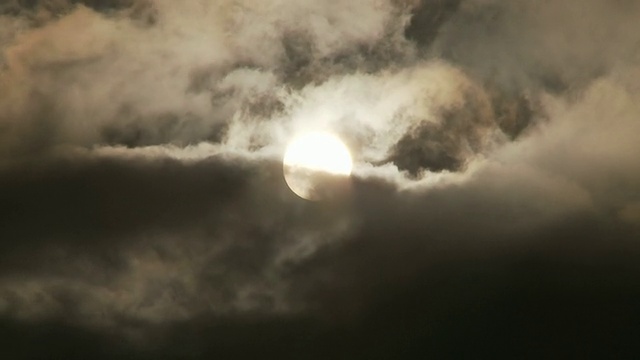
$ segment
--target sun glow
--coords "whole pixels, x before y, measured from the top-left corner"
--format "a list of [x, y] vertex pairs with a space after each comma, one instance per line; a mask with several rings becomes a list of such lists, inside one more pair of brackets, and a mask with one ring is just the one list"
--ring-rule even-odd
[[292, 141], [287, 148], [284, 158], [284, 166], [298, 167], [314, 171], [319, 171], [337, 175], [350, 175], [352, 170], [352, 159], [348, 149], [337, 137], [327, 133], [318, 132], [314, 132], [299, 136]]
[[319, 132], [313, 132], [296, 137], [287, 147], [283, 162], [285, 180], [290, 189], [299, 196], [308, 200], [319, 200], [337, 197], [344, 194], [353, 165], [349, 151], [342, 141], [332, 134]]

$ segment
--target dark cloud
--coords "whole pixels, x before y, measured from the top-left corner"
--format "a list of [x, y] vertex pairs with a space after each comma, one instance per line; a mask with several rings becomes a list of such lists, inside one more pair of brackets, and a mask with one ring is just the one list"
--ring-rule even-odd
[[2, 205], [5, 215], [2, 220], [3, 231], [7, 238], [20, 238], [21, 242], [8, 240], [6, 246], [23, 246], [30, 247], [40, 242], [61, 241], [84, 242], [88, 240], [121, 236], [149, 230], [157, 226], [168, 229], [175, 227], [188, 227], [190, 222], [216, 212], [228, 202], [234, 200], [247, 181], [246, 170], [212, 159], [189, 166], [172, 159], [145, 160], [124, 162], [116, 159], [87, 159], [31, 163], [4, 170], [2, 180]]
[[83, 5], [99, 11], [117, 10], [131, 7], [139, 3], [145, 2], [144, 0], [140, 1], [136, 0], [9, 0], [4, 3], [0, 9], [5, 13], [17, 15], [23, 12], [36, 11], [42, 10], [60, 13], [67, 12], [77, 5]]
[[[259, 311], [236, 311], [212, 317], [207, 312], [185, 320], [153, 322], [117, 319], [119, 331], [145, 334], [137, 342], [122, 334], [108, 336], [93, 327], [66, 324], [77, 307], [73, 301], [86, 301], [80, 292], [57, 321], [31, 326], [6, 320], [3, 328], [9, 334], [33, 341], [47, 340], [46, 351], [67, 356], [114, 356], [125, 353], [136, 358], [198, 358], [205, 355], [232, 358], [266, 355], [293, 358], [305, 355], [314, 358], [345, 356], [359, 358], [403, 356], [549, 356], [556, 354], [597, 353], [615, 345], [617, 354], [624, 355], [634, 351], [637, 315], [635, 308], [638, 245], [633, 241], [638, 229], [613, 222], [579, 205], [566, 204], [553, 215], [538, 212], [540, 207], [559, 207], [544, 189], [522, 189], [522, 183], [495, 186], [489, 193], [482, 181], [468, 188], [452, 187], [440, 192], [418, 195], [398, 194], [393, 185], [384, 182], [356, 181], [352, 195], [359, 226], [353, 234], [303, 260], [292, 261], [279, 270], [281, 280], [289, 283], [287, 296], [305, 309], [291, 314], [266, 314]], [[202, 283], [197, 297], [213, 298], [213, 292], [228, 286], [230, 291], [248, 278], [261, 279], [265, 274], [265, 262], [282, 247], [275, 247], [274, 229], [245, 222], [252, 230], [235, 232], [234, 243], [220, 258], [210, 258], [209, 264], [195, 278]], [[24, 340], [11, 345], [20, 353], [39, 356], [39, 349], [31, 349]], [[174, 250], [166, 255], [164, 266], [170, 266], [171, 259], [185, 256]], [[502, 192], [521, 198], [515, 202], [495, 195]], [[318, 217], [319, 208], [303, 217], [302, 222]], [[76, 348], [66, 345], [78, 341], [84, 344]], [[79, 275], [67, 274], [67, 279], [78, 279]], [[172, 306], [179, 306], [180, 292]]]
[[424, 0], [422, 1], [415, 1], [415, 7], [412, 12], [411, 19], [405, 30], [405, 36], [409, 39], [415, 41], [421, 46], [425, 47], [431, 44], [437, 37], [441, 27], [449, 20], [449, 18], [457, 12], [462, 2], [461, 0]]
[[406, 170], [414, 176], [425, 170], [437, 172], [445, 170], [456, 171], [464, 167], [467, 159], [474, 154], [481, 153], [486, 147], [487, 139], [491, 137], [490, 133], [498, 128], [494, 112], [487, 98], [482, 92], [472, 88], [463, 94], [464, 106], [460, 107], [456, 106], [449, 109], [442, 109], [437, 115], [439, 122], [425, 121], [413, 130], [408, 132], [396, 143], [390, 160], [402, 170]]
[[[556, 2], [481, 0], [451, 1], [169, 1], [8, 1], [0, 6], [0, 338], [7, 339], [0, 352], [14, 358], [125, 358], [138, 359], [255, 358], [328, 359], [454, 358], [633, 357], [637, 354], [640, 244], [639, 104], [637, 7], [634, 2], [597, 0]], [[286, 188], [281, 161], [283, 146], [299, 131], [329, 129], [339, 134], [351, 148], [356, 165], [347, 194], [331, 201], [306, 202]]]

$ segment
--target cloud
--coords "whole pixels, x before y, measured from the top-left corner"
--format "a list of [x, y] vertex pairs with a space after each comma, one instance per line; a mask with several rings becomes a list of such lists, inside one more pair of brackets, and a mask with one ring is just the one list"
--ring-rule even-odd
[[[499, 347], [513, 357], [520, 354], [506, 342], [538, 348], [541, 356], [585, 344], [589, 348], [627, 348], [634, 328], [638, 245], [640, 192], [638, 80], [636, 7], [632, 2], [591, 0], [584, 2], [486, 1], [171, 1], [14, 1], [0, 8], [0, 250], [0, 333], [30, 341], [16, 342], [8, 350], [25, 357], [40, 357], [27, 343], [58, 334], [42, 351], [48, 354], [115, 357], [236, 358], [261, 354], [297, 358], [373, 358], [490, 354]], [[356, 162], [349, 195], [335, 202], [310, 203], [296, 197], [285, 185], [281, 161], [284, 146], [296, 133], [319, 129], [334, 131], [349, 145]], [[63, 345], [74, 341], [88, 344], [76, 350]], [[612, 334], [611, 339], [597, 339], [603, 331]]]
[[487, 0], [462, 2], [459, 10], [443, 28], [433, 47], [433, 51], [467, 68], [480, 78], [511, 88], [539, 86], [552, 91], [563, 91], [588, 84], [591, 80], [605, 74], [617, 64], [628, 62], [635, 56], [637, 37], [632, 29], [636, 27], [635, 19], [640, 10], [635, 2], [627, 1], [606, 2], [602, 0], [550, 2], [539, 3], [534, 1], [522, 0], [512, 2]]

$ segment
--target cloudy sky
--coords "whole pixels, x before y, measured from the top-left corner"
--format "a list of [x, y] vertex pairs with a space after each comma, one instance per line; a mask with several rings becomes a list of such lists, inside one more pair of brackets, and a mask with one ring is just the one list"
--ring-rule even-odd
[[[629, 0], [1, 0], [0, 5], [0, 340], [0, 353], [11, 359], [256, 359], [346, 359], [624, 357], [640, 354], [640, 84], [640, 1]], [[281, 165], [285, 146], [298, 132], [327, 130], [339, 136], [350, 149], [355, 163], [348, 194], [338, 201], [309, 202], [296, 196], [285, 184]]]

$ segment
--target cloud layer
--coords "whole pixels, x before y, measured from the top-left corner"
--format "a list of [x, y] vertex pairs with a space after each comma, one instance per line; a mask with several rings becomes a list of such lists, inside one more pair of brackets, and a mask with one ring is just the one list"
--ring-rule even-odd
[[[387, 0], [325, 1], [192, 0], [14, 1], [0, 5], [0, 240], [0, 334], [16, 339], [7, 351], [25, 359], [52, 354], [65, 357], [236, 358], [267, 354], [288, 358], [396, 358], [432, 355], [441, 357], [500, 354], [537, 357], [563, 352], [570, 357], [580, 345], [589, 353], [612, 347], [631, 352], [638, 313], [632, 300], [640, 293], [637, 283], [640, 230], [640, 92], [638, 6], [634, 1], [568, 0], [561, 2], [478, 0], [427, 1]], [[351, 148], [356, 163], [349, 196], [336, 202], [310, 203], [296, 197], [283, 180], [281, 159], [284, 146], [296, 133], [319, 129], [336, 132]], [[57, 334], [37, 350], [27, 345]]]

